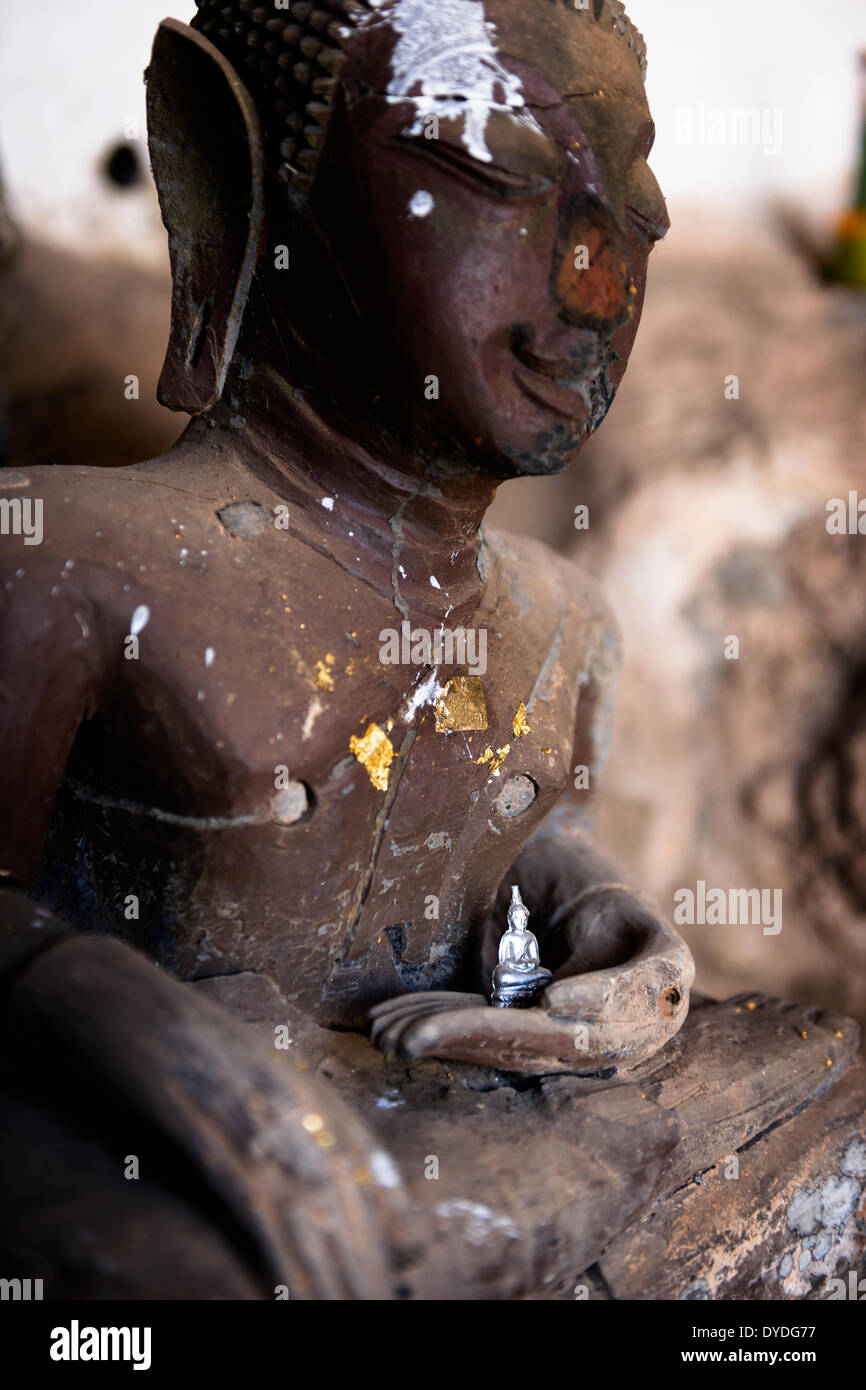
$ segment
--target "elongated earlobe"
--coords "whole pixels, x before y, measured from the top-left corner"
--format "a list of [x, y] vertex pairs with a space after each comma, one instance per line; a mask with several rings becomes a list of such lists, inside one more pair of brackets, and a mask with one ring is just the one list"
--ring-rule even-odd
[[258, 117], [248, 92], [225, 57], [202, 35], [178, 21], [166, 19], [158, 29], [146, 78], [150, 154], [164, 223], [168, 231], [173, 287], [170, 342], [158, 389], [158, 400], [169, 408], [199, 414], [219, 401], [234, 351], [260, 247], [264, 220], [262, 141]]

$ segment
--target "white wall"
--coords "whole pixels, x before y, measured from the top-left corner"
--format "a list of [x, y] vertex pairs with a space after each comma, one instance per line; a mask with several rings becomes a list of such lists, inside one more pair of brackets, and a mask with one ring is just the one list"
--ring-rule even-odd
[[[836, 197], [847, 197], [859, 138], [858, 53], [866, 48], [866, 4], [861, 0], [682, 0], [631, 0], [630, 14], [647, 39], [649, 54], [648, 88], [658, 131], [654, 167], [672, 202], [699, 199], [731, 211], [743, 197], [754, 203], [781, 194], [808, 202], [817, 197], [824, 209], [834, 208]], [[701, 102], [707, 107], [781, 112], [782, 146], [779, 155], [766, 155], [760, 147], [686, 146], [675, 142], [676, 116], [681, 107], [696, 110]]]
[[[650, 45], [649, 90], [659, 130], [654, 164], [674, 211], [698, 200], [715, 219], [745, 220], [770, 196], [789, 194], [829, 215], [847, 191], [856, 144], [857, 89], [855, 55], [866, 43], [866, 5], [860, 0], [658, 0], [631, 0], [630, 13]], [[156, 24], [168, 12], [187, 20], [193, 11], [192, 0], [0, 0], [0, 158], [15, 205], [24, 222], [59, 240], [150, 262], [163, 256], [163, 238], [151, 190], [112, 191], [100, 176], [99, 163], [106, 149], [123, 137], [128, 117], [144, 122], [143, 74]], [[699, 104], [726, 109], [749, 108], [782, 113], [782, 151], [771, 157], [758, 146], [685, 145], [677, 142], [677, 113], [684, 108], [699, 112]]]

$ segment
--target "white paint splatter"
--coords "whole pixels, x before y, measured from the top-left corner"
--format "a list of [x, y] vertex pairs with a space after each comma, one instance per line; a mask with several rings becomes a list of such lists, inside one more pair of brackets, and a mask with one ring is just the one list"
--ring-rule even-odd
[[386, 17], [399, 36], [392, 58], [392, 77], [387, 90], [391, 102], [410, 100], [415, 104], [416, 117], [411, 134], [424, 134], [424, 119], [434, 114], [440, 119], [455, 119], [463, 122], [463, 142], [471, 156], [486, 163], [493, 161], [486, 144], [486, 128], [491, 111], [499, 110], [518, 115], [536, 126], [526, 107], [520, 80], [503, 65], [494, 46], [495, 26], [486, 20], [482, 0], [399, 0]]
[[387, 1188], [395, 1188], [401, 1186], [401, 1179], [393, 1160], [389, 1154], [382, 1150], [377, 1150], [370, 1153], [369, 1164], [370, 1170], [376, 1182], [381, 1186]]
[[150, 610], [148, 606], [144, 605], [139, 605], [135, 609], [132, 615], [129, 631], [129, 635], [136, 636], [145, 628], [149, 621], [150, 617]]
[[302, 737], [305, 742], [312, 736], [314, 725], [319, 716], [323, 711], [323, 706], [318, 696], [314, 696], [311, 701], [306, 714], [302, 732]]
[[465, 1199], [452, 1199], [437, 1204], [435, 1210], [440, 1217], [447, 1221], [456, 1220], [461, 1223], [467, 1240], [474, 1245], [482, 1245], [493, 1235], [501, 1233], [510, 1239], [518, 1239], [520, 1235], [518, 1227], [510, 1218], [498, 1215], [489, 1208]]
[[212, 666], [215, 658], [215, 649], [212, 647], [207, 647], [205, 651], [204, 658], [205, 666], [209, 668]]
[[430, 583], [436, 590], [441, 590], [441, 586], [436, 577], [431, 575], [430, 578]]
[[418, 686], [409, 699], [404, 716], [405, 722], [411, 723], [418, 709], [426, 704], [435, 702], [442, 693], [444, 688], [438, 681], [438, 668], [433, 670], [423, 682]]
[[321, 504], [327, 511], [332, 511], [334, 507], [334, 498], [330, 497], [321, 498]]
[[417, 218], [425, 218], [433, 210], [434, 204], [434, 200], [431, 194], [424, 190], [418, 190], [413, 196], [410, 201], [409, 208], [410, 216]]

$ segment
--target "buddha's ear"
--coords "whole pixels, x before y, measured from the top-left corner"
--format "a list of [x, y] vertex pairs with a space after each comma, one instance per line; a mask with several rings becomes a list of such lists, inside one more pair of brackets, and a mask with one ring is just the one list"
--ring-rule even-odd
[[234, 351], [263, 234], [263, 151], [259, 122], [251, 98], [229, 62], [201, 33], [169, 18], [159, 26], [146, 76], [149, 148], [164, 223], [168, 231], [173, 287], [170, 342], [158, 389], [158, 399], [168, 408], [199, 414], [219, 400]]

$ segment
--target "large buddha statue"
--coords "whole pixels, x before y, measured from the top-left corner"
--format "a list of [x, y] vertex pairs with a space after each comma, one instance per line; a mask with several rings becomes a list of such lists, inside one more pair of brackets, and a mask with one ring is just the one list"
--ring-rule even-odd
[[[694, 970], [685, 942], [589, 838], [589, 802], [607, 752], [619, 651], [616, 626], [594, 582], [542, 547], [481, 529], [496, 488], [511, 477], [574, 468], [621, 382], [641, 316], [649, 252], [668, 222], [648, 161], [654, 132], [644, 90], [644, 47], [617, 0], [327, 0], [281, 5], [201, 0], [193, 25], [162, 24], [147, 73], [151, 154], [173, 261], [173, 322], [159, 398], [193, 419], [178, 445], [158, 459], [121, 470], [40, 468], [7, 479], [7, 497], [39, 506], [44, 537], [1, 536], [0, 870], [5, 877], [8, 1106], [27, 1110], [7, 1159], [18, 1213], [57, 1189], [90, 1212], [95, 1257], [70, 1275], [61, 1200], [41, 1224], [50, 1290], [208, 1294], [202, 1267], [234, 1297], [285, 1285], [296, 1296], [350, 1297], [451, 1287], [405, 1214], [407, 1174], [430, 1141], [375, 1129], [391, 1108], [408, 1123], [429, 1076], [462, 1077], [474, 1100], [516, 1077], [608, 1077], [653, 1059], [685, 1022]], [[530, 1008], [490, 1007], [491, 978], [513, 881], [532, 908], [546, 975]], [[121, 1158], [151, 1144], [147, 1189], [120, 1180]], [[134, 1218], [146, 1203], [153, 1240], [132, 1260]], [[499, 1123], [487, 1110], [472, 1132], [494, 1153]], [[88, 1095], [85, 1110], [59, 1111], [59, 1093]], [[239, 1229], [259, 1254], [238, 1270]], [[202, 1215], [205, 1188], [224, 1216]]]

